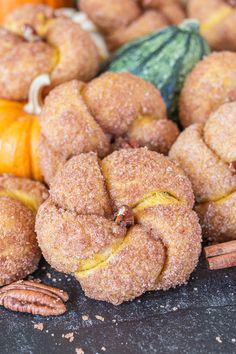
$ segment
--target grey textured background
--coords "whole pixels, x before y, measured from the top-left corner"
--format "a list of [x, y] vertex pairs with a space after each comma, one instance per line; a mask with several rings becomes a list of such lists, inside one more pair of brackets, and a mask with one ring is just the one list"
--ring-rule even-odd
[[[199, 353], [221, 353], [236, 353], [236, 268], [211, 272], [206, 269], [206, 262], [202, 259], [197, 270], [195, 271], [187, 285], [164, 292], [156, 292], [148, 293], [132, 302], [117, 307], [85, 298], [77, 282], [71, 277], [55, 272], [42, 261], [40, 269], [34, 275], [47, 283], [57, 286], [68, 291], [70, 295], [68, 306], [68, 311], [64, 316], [44, 318], [37, 316], [14, 313], [0, 308], [0, 354], [63, 354], [76, 353], [76, 348], [82, 348], [85, 354], [106, 353], [112, 354], [161, 353]], [[73, 332], [74, 340], [71, 342], [62, 335]], [[34, 324], [43, 323], [44, 327], [43, 331], [34, 328]], [[85, 321], [82, 318], [83, 314], [89, 316], [89, 320]], [[97, 319], [96, 315], [102, 316], [104, 321]]]

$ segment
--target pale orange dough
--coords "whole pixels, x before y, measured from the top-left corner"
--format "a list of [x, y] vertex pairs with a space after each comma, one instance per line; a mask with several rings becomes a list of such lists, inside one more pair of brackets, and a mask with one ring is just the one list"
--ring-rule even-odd
[[218, 53], [214, 52], [206, 57], [196, 65], [192, 72], [189, 75], [186, 80], [180, 96], [179, 106], [180, 104], [180, 119], [183, 126], [185, 127], [193, 123], [205, 123], [209, 116], [213, 112], [221, 105], [228, 102], [236, 100], [236, 53], [230, 52], [220, 52]]
[[[101, 161], [95, 153], [80, 154], [69, 160], [56, 175], [51, 185], [50, 197], [40, 208], [37, 216], [36, 229], [38, 240], [44, 256], [53, 267], [60, 271], [74, 274], [79, 281], [86, 295], [95, 299], [107, 301], [116, 305], [134, 298], [149, 290], [166, 289], [180, 285], [186, 282], [197, 263], [201, 248], [201, 231], [197, 216], [192, 209], [194, 200], [191, 184], [183, 171], [167, 158], [155, 152], [142, 148], [116, 151]], [[118, 224], [114, 218], [115, 212], [124, 205], [128, 206], [134, 214], [134, 225], [130, 227]]]
[[205, 125], [200, 123], [194, 124], [183, 131], [170, 150], [169, 156], [178, 162], [180, 166], [184, 169], [191, 181], [196, 198], [196, 210], [200, 218], [204, 236], [211, 240], [218, 241], [224, 241], [236, 239], [236, 168], [235, 164], [236, 158], [236, 102], [221, 105], [215, 112], [211, 114]]
[[70, 157], [83, 152], [96, 151], [100, 157], [106, 156], [111, 148], [111, 144], [121, 137], [134, 141], [140, 146], [147, 146], [153, 150], [167, 154], [171, 146], [176, 139], [179, 133], [177, 126], [166, 117], [166, 108], [159, 91], [151, 84], [133, 75], [126, 73], [114, 73], [108, 72], [86, 84], [74, 80], [59, 86], [50, 92], [46, 100], [40, 119], [42, 131], [41, 154], [41, 165], [46, 181], [50, 182], [57, 169]]
[[7, 176], [0, 176], [0, 286], [8, 284], [14, 281], [22, 279], [37, 269], [38, 263], [41, 256], [41, 252], [38, 246], [34, 230], [35, 222], [35, 217], [36, 211], [41, 203], [47, 199], [48, 195], [46, 188], [42, 184], [28, 180], [6, 175]]
[[[27, 100], [30, 86], [33, 80], [38, 76], [45, 73], [50, 75], [52, 87], [69, 80], [76, 79], [87, 81], [96, 76], [99, 68], [101, 59], [99, 56], [98, 49], [89, 33], [84, 31], [79, 25], [68, 18], [64, 17], [55, 17], [55, 13], [51, 8], [41, 5], [24, 5], [16, 10], [5, 19], [5, 29], [0, 28], [0, 72], [1, 70], [0, 83], [1, 97], [6, 99], [23, 101], [21, 100]], [[25, 28], [30, 26], [37, 39], [33, 42], [27, 37], [24, 38]]]

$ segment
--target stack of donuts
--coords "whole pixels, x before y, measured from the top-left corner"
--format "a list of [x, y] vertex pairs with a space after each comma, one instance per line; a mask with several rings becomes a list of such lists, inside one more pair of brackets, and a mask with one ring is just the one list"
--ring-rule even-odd
[[[148, 291], [165, 290], [186, 283], [198, 262], [202, 238], [211, 242], [222, 242], [236, 239], [236, 53], [229, 51], [236, 49], [231, 22], [236, 15], [236, 8], [222, 0], [210, 0], [209, 14], [201, 11], [200, 1], [189, 0], [185, 7], [180, 0], [123, 0], [115, 1], [93, 0], [80, 0], [79, 6], [83, 14], [68, 9], [56, 10], [44, 5], [25, 5], [8, 14], [0, 28], [0, 269], [0, 286], [22, 279], [36, 270], [41, 256], [56, 270], [74, 275], [88, 297], [117, 305], [135, 298]], [[183, 20], [187, 14], [194, 14], [202, 23], [202, 32], [213, 49], [219, 50], [208, 55], [196, 65], [185, 81], [179, 100], [179, 125], [168, 119], [166, 105], [159, 90], [150, 83], [132, 74], [106, 72], [99, 75], [99, 71], [108, 53], [107, 48], [112, 51], [130, 40]], [[32, 109], [37, 99], [35, 89], [40, 95], [38, 118]], [[46, 85], [38, 87], [38, 83], [46, 78]], [[26, 102], [32, 99], [32, 107]], [[10, 168], [10, 162], [14, 164], [15, 169]]]

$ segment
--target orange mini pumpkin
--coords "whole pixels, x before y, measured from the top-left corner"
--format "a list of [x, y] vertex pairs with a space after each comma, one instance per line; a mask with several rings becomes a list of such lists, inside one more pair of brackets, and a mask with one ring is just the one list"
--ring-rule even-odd
[[0, 173], [10, 173], [20, 177], [27, 177], [39, 180], [43, 180], [39, 165], [39, 157], [38, 146], [40, 138], [40, 127], [38, 117], [24, 112], [24, 104], [16, 102], [0, 99]]
[[73, 0], [6, 0], [0, 0], [0, 21], [2, 24], [4, 17], [5, 19], [6, 15], [13, 11], [14, 9], [22, 5], [30, 3], [35, 5], [42, 4], [50, 6], [54, 8], [64, 7], [68, 7], [73, 6]]

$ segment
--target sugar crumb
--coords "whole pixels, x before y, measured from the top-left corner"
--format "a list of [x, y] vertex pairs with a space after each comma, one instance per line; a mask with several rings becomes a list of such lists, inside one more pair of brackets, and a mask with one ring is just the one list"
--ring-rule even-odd
[[74, 333], [72, 332], [65, 334], [64, 337], [65, 338], [69, 340], [69, 342], [73, 342], [74, 340]]
[[106, 351], [106, 347], [102, 346], [104, 347], [101, 347], [102, 352], [103, 351]]
[[84, 354], [84, 352], [82, 348], [76, 348], [75, 350], [76, 354]]
[[105, 318], [99, 315], [95, 315], [95, 318], [99, 320], [104, 322], [105, 319], [103, 319]]
[[217, 342], [222, 343], [222, 341], [219, 335], [218, 337], [217, 335], [216, 340]]
[[89, 316], [87, 315], [83, 315], [82, 318], [83, 321], [85, 321], [89, 320]]
[[101, 316], [97, 315], [95, 315], [96, 319], [103, 322], [105, 321], [105, 318]]
[[43, 323], [36, 323], [38, 324], [34, 324], [34, 328], [39, 330], [42, 331], [43, 331], [44, 327]]

